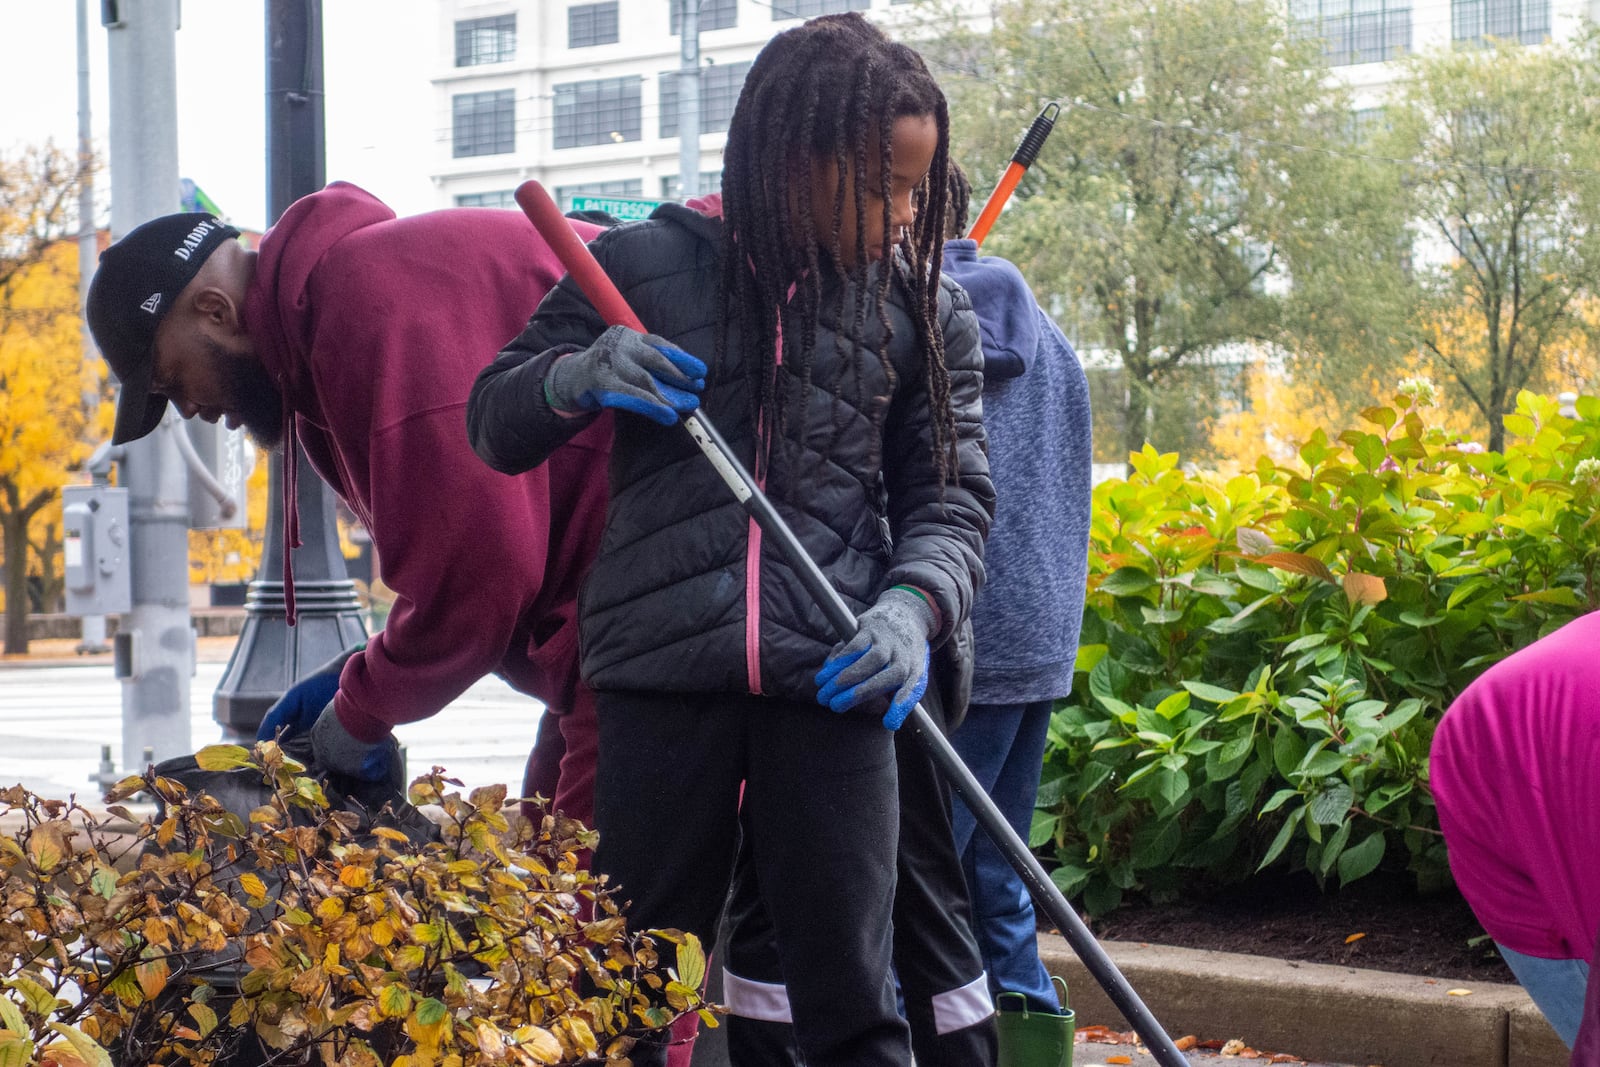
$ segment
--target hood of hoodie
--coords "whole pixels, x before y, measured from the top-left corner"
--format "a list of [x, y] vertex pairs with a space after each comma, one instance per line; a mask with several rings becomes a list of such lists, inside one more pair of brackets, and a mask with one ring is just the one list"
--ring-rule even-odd
[[668, 202], [661, 205], [652, 212], [650, 219], [669, 221], [688, 229], [697, 236], [711, 243], [713, 247], [718, 247], [721, 238], [723, 219], [720, 193], [697, 198], [686, 204]]
[[309, 279], [331, 246], [358, 229], [395, 219], [395, 213], [373, 195], [349, 183], [334, 182], [320, 192], [297, 200], [260, 240], [254, 276], [245, 299], [244, 323], [255, 343], [258, 357], [285, 395], [287, 407], [297, 411], [317, 411], [317, 399], [311, 391], [310, 358], [314, 320], [307, 309]]
[[1040, 341], [1036, 304], [1031, 291], [1017, 267], [1005, 259], [992, 256], [978, 256], [978, 242], [968, 239], [956, 239], [945, 242], [942, 272], [967, 290], [979, 320], [986, 382], [1021, 376], [1032, 366]]
[[319, 192], [296, 201], [264, 235], [257, 250], [255, 270], [245, 297], [243, 318], [259, 359], [282, 393], [284, 421], [282, 496], [283, 517], [283, 580], [286, 622], [292, 627], [296, 622], [296, 590], [293, 573], [293, 550], [300, 547], [298, 500], [299, 450], [297, 412], [313, 413], [322, 421], [320, 404], [311, 385], [310, 357], [314, 317], [307, 312], [309, 278], [330, 247], [355, 230], [395, 218], [393, 211], [372, 195], [349, 183], [335, 182]]

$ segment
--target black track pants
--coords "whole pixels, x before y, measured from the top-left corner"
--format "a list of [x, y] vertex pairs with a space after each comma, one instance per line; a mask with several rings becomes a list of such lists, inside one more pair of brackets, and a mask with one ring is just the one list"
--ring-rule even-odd
[[[891, 969], [891, 913], [894, 903], [898, 812], [894, 745], [891, 736], [871, 717], [836, 714], [819, 706], [742, 695], [601, 693], [599, 697], [599, 754], [596, 782], [596, 826], [601, 834], [593, 865], [619, 885], [630, 929], [673, 928], [695, 932], [709, 951], [728, 890], [742, 822], [751, 875], [770, 915], [799, 1048], [809, 1067], [905, 1067], [911, 1062], [907, 1026], [897, 1013]], [[633, 1058], [638, 1067], [665, 1063], [665, 1047], [639, 1047]]]
[[[894, 964], [903, 995], [917, 1067], [989, 1067], [996, 1061], [996, 1025], [979, 949], [972, 931], [967, 885], [951, 832], [949, 788], [908, 725], [894, 736], [900, 792], [898, 876], [894, 910]], [[758, 886], [742, 861], [728, 905], [728, 958], [724, 976], [724, 997], [732, 1013], [726, 1021], [730, 1060], [737, 1067], [760, 1067], [803, 1064], [814, 1067], [816, 1062], [801, 1055], [786, 1022], [783, 982]], [[923, 703], [936, 724], [943, 727], [940, 703], [931, 697]]]

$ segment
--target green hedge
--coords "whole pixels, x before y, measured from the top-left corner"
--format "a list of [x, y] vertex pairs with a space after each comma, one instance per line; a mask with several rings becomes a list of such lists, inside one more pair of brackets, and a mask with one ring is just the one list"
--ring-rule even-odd
[[1075, 689], [1054, 714], [1031, 843], [1055, 863], [1055, 882], [1096, 914], [1115, 908], [1129, 889], [1164, 898], [1199, 872], [1225, 883], [1273, 865], [1348, 883], [1384, 866], [1409, 868], [1425, 887], [1445, 879], [1445, 852], [1427, 782], [1427, 751], [1437, 721], [1449, 703], [1482, 669], [1600, 603], [1600, 399], [1582, 398], [1576, 420], [1562, 417], [1550, 399], [1524, 393], [1505, 424], [1513, 439], [1504, 454], [1485, 453], [1427, 424], [1427, 383], [1410, 383], [1393, 405], [1363, 412], [1364, 428], [1309, 441], [1293, 468], [1261, 460], [1253, 473], [1230, 478], [1181, 472], [1175, 455], [1137, 454], [1132, 477], [1097, 486], [1091, 541], [1091, 577]]

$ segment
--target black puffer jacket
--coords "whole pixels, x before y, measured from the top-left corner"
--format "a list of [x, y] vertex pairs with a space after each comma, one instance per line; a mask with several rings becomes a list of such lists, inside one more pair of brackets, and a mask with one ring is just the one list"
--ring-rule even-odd
[[[802, 700], [815, 699], [814, 674], [835, 642], [826, 620], [774, 546], [758, 531], [685, 431], [619, 412], [610, 467], [610, 504], [600, 554], [579, 598], [582, 674], [595, 689], [691, 692], [756, 692]], [[933, 466], [927, 394], [913, 325], [896, 291], [889, 353], [899, 381], [886, 416], [879, 450], [867, 415], [831, 395], [841, 366], [832, 322], [818, 324], [803, 462], [775, 464], [766, 494], [850, 606], [859, 614], [890, 586], [909, 583], [929, 593], [941, 617], [936, 646], [966, 617], [982, 575], [981, 550], [994, 505], [981, 422], [981, 355], [978, 324], [964, 291], [948, 282], [939, 300], [959, 435], [959, 477], [942, 492]], [[606, 326], [569, 277], [550, 292], [522, 334], [479, 376], [468, 405], [469, 433], [479, 455], [495, 469], [514, 474], [537, 465], [591, 419], [559, 416], [544, 399], [543, 380], [554, 359], [590, 345]], [[589, 246], [648, 330], [711, 362], [717, 327], [720, 220], [667, 204], [650, 220], [611, 229]], [[756, 438], [746, 374], [712, 366], [701, 409], [751, 470]], [[889, 392], [870, 335], [861, 358], [862, 396]], [[880, 523], [880, 457], [893, 550]], [[868, 314], [869, 332], [882, 338], [875, 315]], [[843, 427], [830, 452], [836, 415]]]

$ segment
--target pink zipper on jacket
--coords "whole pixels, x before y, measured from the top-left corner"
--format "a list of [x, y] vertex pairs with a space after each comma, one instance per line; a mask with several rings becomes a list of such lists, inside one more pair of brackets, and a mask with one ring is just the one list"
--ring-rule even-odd
[[[751, 517], [748, 522], [745, 565], [746, 569], [745, 596], [746, 607], [745, 646], [748, 690], [751, 694], [762, 695], [760, 653], [761, 595], [761, 556], [763, 535], [760, 525]], [[771, 445], [762, 415], [758, 413], [755, 437], [756, 452], [754, 477], [758, 491], [765, 491], [765, 478]], [[685, 205], [707, 217], [721, 219], [723, 215], [721, 194], [712, 194], [689, 200]], [[777, 325], [775, 373], [782, 364], [783, 340], [780, 314]], [[792, 300], [796, 287], [792, 284], [786, 298]]]
[[[745, 638], [748, 688], [751, 694], [762, 696], [760, 662], [760, 569], [762, 538], [762, 529], [752, 516], [748, 521], [746, 564], [746, 617]], [[762, 419], [758, 416], [756, 435], [756, 447], [764, 459], [770, 456], [770, 443], [767, 439]], [[755, 476], [758, 492], [765, 489], [765, 461], [758, 464], [758, 472]], [[781, 363], [781, 327], [780, 323], [778, 357]]]

